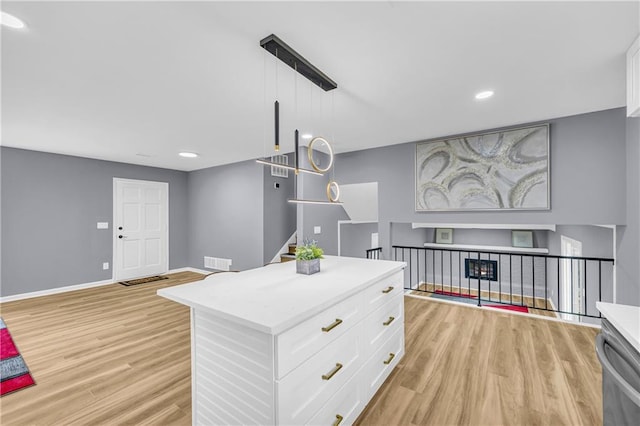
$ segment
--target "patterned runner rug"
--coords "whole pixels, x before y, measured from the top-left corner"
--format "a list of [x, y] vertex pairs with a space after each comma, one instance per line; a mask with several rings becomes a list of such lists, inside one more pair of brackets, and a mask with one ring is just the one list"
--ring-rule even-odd
[[121, 284], [126, 286], [130, 286], [142, 284], [152, 282], [168, 279], [168, 277], [166, 276], [149, 276], [151, 277], [146, 277], [142, 278], [118, 282]]
[[0, 396], [16, 391], [35, 384], [35, 382], [29, 371], [12, 338], [7, 327], [2, 318], [0, 318]]

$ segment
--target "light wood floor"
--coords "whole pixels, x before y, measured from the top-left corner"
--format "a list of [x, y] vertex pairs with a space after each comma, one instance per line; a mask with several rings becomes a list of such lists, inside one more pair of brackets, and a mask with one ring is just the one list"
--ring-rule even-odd
[[601, 369], [593, 348], [597, 329], [536, 318], [448, 304], [421, 298], [405, 297], [406, 355], [357, 421], [361, 425], [602, 425], [601, 388]]
[[203, 275], [190, 272], [171, 274], [171, 279], [128, 287], [118, 284], [2, 304], [1, 313], [37, 385], [0, 398], [0, 425], [50, 425], [73, 424], [81, 425], [154, 424], [191, 424], [190, 339], [190, 308], [155, 295], [159, 288], [202, 279]]
[[[0, 425], [125, 424], [189, 425], [191, 421], [189, 309], [155, 295], [156, 289], [200, 279], [201, 275], [187, 272], [173, 275], [171, 280], [128, 287], [117, 284], [75, 292], [1, 304], [0, 310], [38, 385], [0, 398]], [[422, 425], [468, 424], [472, 425], [525, 424], [601, 424], [601, 396], [600, 367], [594, 352], [595, 329], [405, 296], [406, 355], [359, 419], [360, 425]]]

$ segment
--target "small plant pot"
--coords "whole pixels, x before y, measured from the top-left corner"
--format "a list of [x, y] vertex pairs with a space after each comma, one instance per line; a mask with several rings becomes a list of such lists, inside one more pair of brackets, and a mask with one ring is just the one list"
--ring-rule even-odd
[[296, 272], [301, 274], [310, 275], [316, 273], [320, 271], [320, 259], [315, 259], [311, 260], [296, 260]]

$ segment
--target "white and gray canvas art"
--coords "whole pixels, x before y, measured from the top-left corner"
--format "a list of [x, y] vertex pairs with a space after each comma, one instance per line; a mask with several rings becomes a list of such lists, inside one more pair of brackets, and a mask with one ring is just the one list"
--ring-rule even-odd
[[530, 210], [549, 209], [549, 125], [536, 126], [471, 136], [420, 143], [416, 143], [416, 211], [489, 210], [515, 209]]

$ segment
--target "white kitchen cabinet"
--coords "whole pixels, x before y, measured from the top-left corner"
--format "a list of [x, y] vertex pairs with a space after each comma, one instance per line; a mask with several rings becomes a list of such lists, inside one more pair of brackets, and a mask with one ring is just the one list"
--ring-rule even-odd
[[347, 425], [353, 423], [404, 354], [404, 262], [385, 261], [326, 256], [321, 265], [323, 271], [310, 276], [295, 274], [295, 262], [277, 264], [233, 274], [215, 274], [202, 281], [158, 290], [159, 295], [191, 307], [192, 373], [192, 424], [334, 424]]

